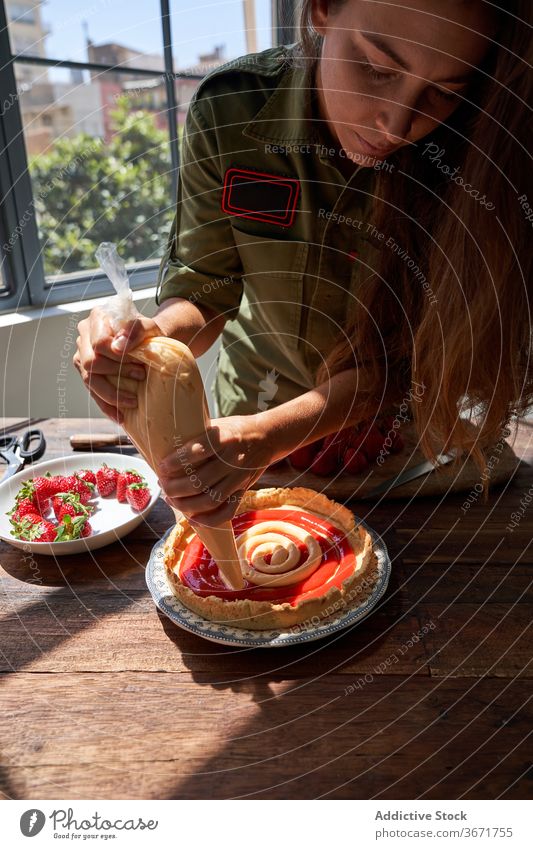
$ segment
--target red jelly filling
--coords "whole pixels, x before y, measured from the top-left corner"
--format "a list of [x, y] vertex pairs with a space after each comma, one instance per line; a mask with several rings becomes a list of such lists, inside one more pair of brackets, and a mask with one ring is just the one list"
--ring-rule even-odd
[[[186, 548], [180, 566], [180, 580], [199, 596], [214, 595], [225, 600], [247, 599], [277, 603], [287, 602], [294, 606], [303, 599], [321, 596], [334, 586], [340, 589], [343, 582], [353, 573], [355, 557], [351, 544], [342, 531], [326, 520], [294, 508], [251, 510], [234, 517], [232, 523], [236, 536], [256, 523], [273, 519], [287, 521], [304, 529], [315, 537], [322, 551], [321, 562], [310, 576], [296, 583], [285, 586], [258, 586], [246, 580], [242, 590], [229, 590], [220, 577], [218, 567], [196, 534]], [[303, 543], [288, 533], [283, 535], [294, 542], [300, 550], [300, 558], [296, 568], [307, 558], [307, 549]]]

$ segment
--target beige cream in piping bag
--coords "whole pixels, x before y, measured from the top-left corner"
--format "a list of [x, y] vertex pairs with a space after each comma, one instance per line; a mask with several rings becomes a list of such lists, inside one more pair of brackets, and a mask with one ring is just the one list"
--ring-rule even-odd
[[[146, 380], [138, 381], [124, 377], [108, 376], [108, 380], [117, 388], [137, 395], [137, 408], [123, 408], [123, 427], [139, 451], [156, 473], [162, 460], [193, 438], [202, 438], [210, 424], [210, 420], [203, 382], [194, 356], [186, 345], [174, 339], [163, 337], [150, 337], [127, 354], [127, 358], [142, 362], [146, 367]], [[231, 521], [226, 521], [215, 528], [191, 522], [196, 533], [217, 564], [222, 580], [229, 589], [240, 589], [245, 586]], [[117, 292], [110, 309], [113, 325], [118, 329], [121, 322], [130, 320], [138, 314], [133, 305], [125, 268], [113, 245], [103, 242], [96, 254], [101, 266], [109, 277]], [[173, 510], [177, 520], [181, 515], [178, 510]]]

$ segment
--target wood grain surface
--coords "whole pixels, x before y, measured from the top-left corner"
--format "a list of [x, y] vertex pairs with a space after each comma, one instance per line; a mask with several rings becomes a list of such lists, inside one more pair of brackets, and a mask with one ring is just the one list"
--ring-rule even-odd
[[[155, 609], [145, 585], [144, 570], [151, 548], [173, 521], [170, 509], [160, 500], [146, 521], [121, 542], [89, 554], [61, 558], [29, 556], [0, 542], [1, 586], [0, 611], [0, 789], [4, 798], [26, 799], [333, 798], [527, 798], [532, 788], [531, 745], [531, 580], [533, 521], [532, 421], [522, 422], [513, 445], [516, 469], [494, 488], [486, 506], [472, 489], [456, 493], [445, 487], [438, 495], [366, 502], [350, 499], [349, 506], [384, 538], [394, 563], [389, 589], [375, 612], [359, 625], [333, 637], [299, 647], [273, 651], [226, 648], [179, 629]], [[0, 434], [39, 424], [48, 439], [47, 458], [71, 453], [69, 434], [111, 432], [114, 424], [105, 420], [6, 420], [0, 421]]]

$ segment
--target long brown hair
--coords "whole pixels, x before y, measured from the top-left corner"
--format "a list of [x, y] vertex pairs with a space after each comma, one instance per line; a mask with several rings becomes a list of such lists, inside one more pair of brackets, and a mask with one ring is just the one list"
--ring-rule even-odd
[[[532, 219], [531, 158], [525, 141], [530, 129], [531, 79], [531, 21], [533, 4], [526, 0], [495, 0], [486, 7], [500, 19], [492, 45], [462, 103], [447, 121], [417, 143], [418, 153], [403, 147], [388, 160], [395, 166], [377, 173], [369, 220], [397, 246], [395, 250], [380, 248], [375, 266], [363, 277], [345, 339], [332, 350], [316, 377], [317, 384], [345, 369], [361, 366], [355, 402], [364, 415], [388, 398], [397, 404], [415, 385], [424, 387], [411, 411], [423, 454], [433, 460], [440, 449], [470, 453], [482, 473], [487, 469], [484, 449], [496, 443], [512, 416], [521, 416], [533, 402], [533, 382], [530, 361], [531, 341], [530, 292]], [[313, 31], [311, 19], [312, 0], [303, 0], [297, 54], [306, 62], [316, 62], [323, 39]], [[476, 433], [459, 413], [475, 412]], [[338, 6], [347, 0], [329, 0]]]

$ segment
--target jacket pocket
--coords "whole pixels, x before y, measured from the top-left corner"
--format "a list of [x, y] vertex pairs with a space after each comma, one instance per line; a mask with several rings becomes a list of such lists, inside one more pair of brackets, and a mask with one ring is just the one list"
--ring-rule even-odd
[[[292, 352], [298, 348], [301, 315], [302, 311], [303, 281], [306, 266], [308, 247], [307, 242], [283, 240], [246, 233], [232, 226], [235, 241], [241, 260], [243, 271], [243, 293], [238, 320], [253, 334], [275, 334], [277, 346]], [[256, 347], [261, 347], [261, 339], [258, 335]], [[265, 340], [265, 348], [275, 340]]]

